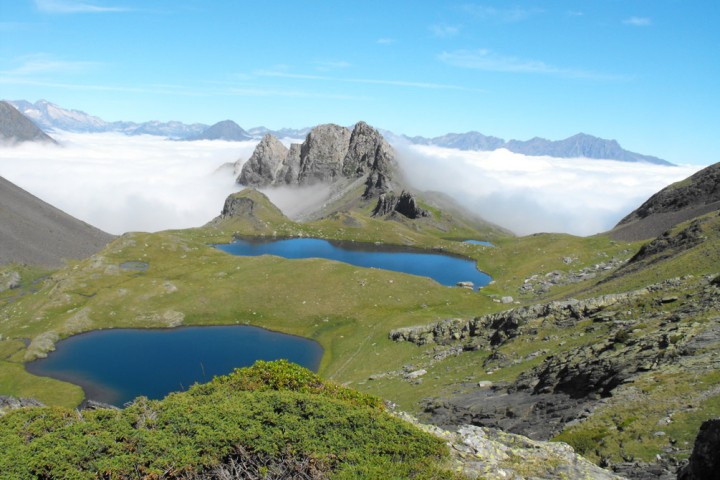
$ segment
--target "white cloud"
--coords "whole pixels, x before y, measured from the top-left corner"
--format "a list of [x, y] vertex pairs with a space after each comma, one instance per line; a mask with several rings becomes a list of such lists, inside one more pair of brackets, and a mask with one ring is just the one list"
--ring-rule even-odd
[[439, 54], [437, 58], [444, 63], [456, 67], [486, 71], [509, 73], [534, 74], [552, 75], [569, 78], [582, 78], [596, 80], [627, 80], [628, 76], [618, 75], [612, 75], [572, 68], [557, 67], [538, 60], [524, 59], [511, 56], [500, 55], [488, 49], [481, 48], [472, 50], [458, 50]]
[[[131, 137], [115, 133], [93, 134], [62, 133], [54, 136], [62, 143], [60, 147], [30, 144], [0, 149], [0, 175], [42, 199], [74, 216], [111, 233], [118, 234], [128, 231], [154, 231], [201, 226], [220, 214], [226, 196], [243, 188], [235, 183], [231, 169], [217, 170], [221, 165], [250, 157], [256, 142], [230, 142], [216, 141], [178, 142], [151, 136]], [[484, 218], [521, 234], [549, 231], [588, 235], [607, 230], [652, 194], [670, 183], [687, 177], [702, 166], [671, 167], [600, 160], [531, 157], [500, 150], [493, 152], [470, 152], [426, 146], [395, 146], [402, 169], [409, 182], [419, 190], [443, 191]], [[308, 204], [316, 205], [326, 200], [327, 190], [300, 191], [289, 189], [274, 189], [268, 193], [288, 215], [297, 217]]]
[[448, 25], [444, 24], [436, 24], [429, 27], [432, 34], [436, 37], [442, 38], [453, 37], [459, 34], [461, 28], [457, 26]]
[[649, 26], [653, 23], [650, 18], [642, 17], [631, 17], [622, 21], [627, 25], [642, 27]]
[[488, 220], [522, 235], [547, 231], [587, 235], [609, 230], [625, 215], [636, 208], [652, 194], [671, 183], [685, 178], [703, 167], [697, 166], [671, 167], [640, 163], [630, 163], [606, 160], [570, 159], [525, 156], [502, 149], [492, 152], [472, 152], [426, 146], [395, 146], [406, 178], [418, 190], [441, 191], [453, 197], [470, 210]]
[[542, 13], [542, 10], [535, 8], [522, 8], [518, 7], [508, 8], [497, 8], [489, 6], [477, 5], [465, 5], [463, 8], [464, 11], [473, 16], [482, 20], [491, 20], [509, 23], [513, 23], [523, 21], [537, 14]]
[[103, 63], [88, 61], [70, 61], [56, 58], [50, 55], [43, 53], [36, 53], [38, 54], [27, 55], [17, 59], [18, 66], [2, 72], [3, 75], [14, 76], [18, 76], [50, 74], [79, 74], [94, 70], [101, 66]]
[[118, 234], [128, 231], [157, 231], [165, 229], [195, 227], [204, 224], [219, 214], [227, 195], [240, 189], [229, 171], [215, 173], [221, 164], [249, 158], [256, 142], [230, 142], [214, 141], [178, 142], [151, 136], [131, 137], [116, 133], [98, 134], [82, 134], [63, 133], [53, 136], [62, 143], [61, 147], [26, 144], [13, 148], [0, 148], [0, 175], [47, 202], [80, 219], [111, 233]]
[[35, 4], [37, 9], [45, 13], [56, 14], [85, 13], [109, 13], [130, 11], [126, 7], [105, 6], [74, 0], [35, 0]]

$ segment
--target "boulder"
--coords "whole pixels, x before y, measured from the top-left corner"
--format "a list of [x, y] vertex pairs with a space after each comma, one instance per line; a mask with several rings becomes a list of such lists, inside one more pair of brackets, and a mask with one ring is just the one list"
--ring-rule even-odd
[[712, 419], [704, 422], [701, 426], [695, 442], [692, 454], [687, 465], [678, 472], [678, 480], [716, 480], [720, 479], [720, 419]]
[[398, 198], [392, 193], [383, 193], [378, 197], [378, 201], [373, 211], [372, 216], [376, 217], [381, 216], [385, 216], [395, 212], [411, 219], [415, 219], [430, 216], [430, 212], [419, 207], [414, 196], [404, 190]]

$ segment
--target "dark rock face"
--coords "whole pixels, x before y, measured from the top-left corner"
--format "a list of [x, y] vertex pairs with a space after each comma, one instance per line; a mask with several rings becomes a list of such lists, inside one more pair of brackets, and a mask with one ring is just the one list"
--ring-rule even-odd
[[377, 205], [373, 211], [373, 216], [384, 216], [396, 212], [408, 218], [413, 219], [430, 216], [429, 212], [419, 207], [414, 196], [404, 190], [398, 198], [392, 193], [382, 193], [378, 199]]
[[4, 101], [0, 101], [0, 140], [11, 143], [20, 142], [38, 142], [55, 143], [57, 142], [41, 130], [30, 120], [9, 103]]
[[321, 125], [311, 129], [302, 145], [293, 144], [288, 151], [276, 138], [269, 134], [264, 137], [251, 158], [244, 166], [237, 182], [244, 185], [259, 187], [274, 185], [311, 185], [315, 183], [331, 183], [341, 179], [353, 179], [367, 176], [364, 198], [373, 198], [391, 189], [391, 178], [395, 170], [395, 158], [392, 149], [376, 130], [363, 122], [359, 122], [352, 131], [344, 127], [332, 124]]
[[678, 480], [720, 480], [720, 419], [713, 419], [704, 422], [701, 426], [698, 434], [695, 443], [688, 465], [681, 470], [678, 474]]
[[220, 216], [225, 218], [229, 217], [248, 217], [252, 216], [255, 208], [255, 202], [250, 198], [230, 195], [226, 199]]

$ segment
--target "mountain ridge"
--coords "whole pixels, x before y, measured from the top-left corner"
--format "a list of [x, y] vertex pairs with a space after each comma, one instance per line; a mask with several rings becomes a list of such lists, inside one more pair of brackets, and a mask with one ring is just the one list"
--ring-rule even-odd
[[0, 101], [0, 140], [11, 143], [34, 142], [52, 143], [53, 144], [57, 143], [56, 141], [40, 129], [31, 119], [24, 115], [11, 104], [4, 101]]
[[[661, 165], [674, 165], [657, 157], [624, 150], [616, 140], [609, 140], [583, 133], [579, 133], [565, 139], [555, 141], [537, 137], [524, 141], [511, 139], [507, 141], [498, 137], [488, 136], [476, 131], [461, 133], [450, 133], [435, 137], [411, 136], [381, 130], [391, 144], [429, 145], [471, 151], [491, 151], [501, 148], [505, 148], [513, 152], [533, 156], [553, 156], [561, 158], [584, 158], [614, 160], [628, 162], [644, 162]], [[78, 132], [99, 132], [116, 131], [131, 135], [148, 134], [166, 136], [176, 139], [203, 139], [203, 132], [212, 127], [201, 123], [187, 124], [175, 121], [166, 122], [152, 121], [141, 123], [127, 121], [107, 122], [99, 118], [77, 110], [67, 110], [45, 100], [40, 100], [34, 104], [24, 100], [9, 101], [32, 119], [42, 128], [48, 130], [64, 130]], [[298, 129], [286, 128], [274, 130], [263, 127], [254, 127], [243, 131], [252, 139], [260, 140], [267, 133], [279, 138], [304, 138], [311, 129], [307, 127]]]

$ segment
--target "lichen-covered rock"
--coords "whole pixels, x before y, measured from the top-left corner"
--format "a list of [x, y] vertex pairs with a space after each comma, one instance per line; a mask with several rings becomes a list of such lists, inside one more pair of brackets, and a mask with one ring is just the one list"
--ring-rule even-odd
[[11, 396], [0, 395], [0, 416], [12, 410], [29, 407], [39, 407], [44, 405], [40, 402], [31, 398], [19, 398]]
[[405, 413], [396, 413], [396, 415], [414, 424], [423, 430], [433, 434], [446, 441], [450, 449], [452, 460], [457, 470], [469, 478], [495, 480], [540, 478], [545, 479], [578, 479], [611, 480], [622, 478], [593, 464], [576, 453], [569, 445], [559, 442], [535, 441], [523, 436], [503, 432], [496, 429], [467, 425], [460, 425], [454, 433], [438, 427], [419, 423], [416, 419]]

